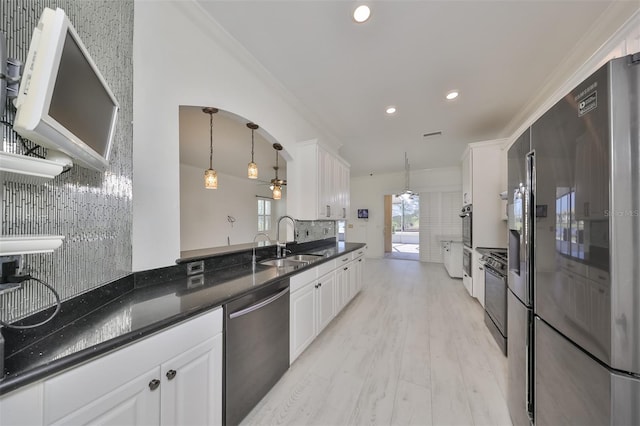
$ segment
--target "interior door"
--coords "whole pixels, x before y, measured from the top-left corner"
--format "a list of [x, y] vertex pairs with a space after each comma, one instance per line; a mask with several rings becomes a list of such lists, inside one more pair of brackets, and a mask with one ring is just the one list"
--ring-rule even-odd
[[384, 198], [384, 253], [391, 253], [392, 251], [392, 195], [385, 195]]

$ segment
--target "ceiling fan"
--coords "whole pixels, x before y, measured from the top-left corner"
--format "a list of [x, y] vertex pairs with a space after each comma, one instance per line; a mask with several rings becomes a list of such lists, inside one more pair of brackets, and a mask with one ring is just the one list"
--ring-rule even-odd
[[398, 197], [401, 197], [406, 200], [410, 199], [414, 199], [418, 194], [415, 192], [409, 189], [410, 185], [410, 167], [406, 151], [405, 154], [405, 187], [403, 192], [395, 195]]
[[281, 179], [278, 177], [279, 163], [279, 152], [283, 149], [282, 145], [278, 143], [273, 143], [273, 147], [276, 152], [276, 164], [273, 168], [275, 171], [275, 177], [269, 181], [260, 181], [264, 184], [269, 184], [272, 191], [276, 186], [287, 186], [287, 179]]

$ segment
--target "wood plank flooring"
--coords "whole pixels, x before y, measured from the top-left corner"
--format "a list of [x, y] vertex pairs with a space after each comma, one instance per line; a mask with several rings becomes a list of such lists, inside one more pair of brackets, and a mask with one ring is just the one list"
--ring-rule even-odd
[[450, 279], [442, 265], [390, 259], [366, 259], [363, 290], [294, 363], [289, 370], [269, 393], [243, 421], [243, 425], [511, 425], [506, 403], [506, 361], [484, 324], [483, 310], [479, 303], [468, 295], [460, 280]]

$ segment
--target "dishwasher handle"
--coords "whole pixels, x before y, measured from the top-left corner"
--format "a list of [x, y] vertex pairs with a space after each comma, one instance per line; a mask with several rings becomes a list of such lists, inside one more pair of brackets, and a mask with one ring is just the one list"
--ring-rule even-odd
[[278, 293], [248, 307], [230, 314], [228, 319], [233, 319], [248, 314], [274, 302], [290, 291], [288, 287]]

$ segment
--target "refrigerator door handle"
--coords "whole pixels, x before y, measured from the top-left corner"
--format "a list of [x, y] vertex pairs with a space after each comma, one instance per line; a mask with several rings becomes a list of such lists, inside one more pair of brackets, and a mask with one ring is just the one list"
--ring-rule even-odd
[[525, 257], [524, 267], [525, 269], [524, 273], [527, 304], [533, 307], [534, 287], [534, 248], [535, 240], [534, 229], [535, 223], [534, 219], [535, 205], [536, 175], [535, 151], [532, 151], [527, 154], [527, 185], [525, 189], [523, 204], [524, 218], [523, 222], [524, 244], [524, 253], [521, 254]]

